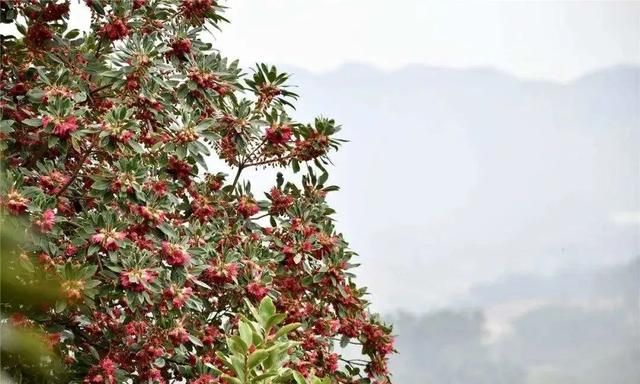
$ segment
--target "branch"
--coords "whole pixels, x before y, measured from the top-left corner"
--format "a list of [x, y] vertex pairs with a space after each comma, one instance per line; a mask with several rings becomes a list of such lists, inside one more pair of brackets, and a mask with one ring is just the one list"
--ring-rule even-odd
[[248, 163], [244, 165], [246, 167], [264, 165], [272, 163], [279, 162], [291, 159], [295, 156], [291, 155], [287, 155], [289, 156], [286, 156], [274, 159], [266, 160], [261, 161], [252, 163]]
[[350, 365], [363, 366], [365, 366], [369, 363], [365, 360], [357, 359], [348, 360], [341, 357], [340, 356], [339, 360], [344, 362]]
[[245, 158], [245, 163], [250, 160], [251, 156], [260, 148], [266, 143], [266, 139], [263, 139], [258, 146], [255, 147]]
[[240, 164], [237, 171], [233, 181], [232, 184], [232, 192], [235, 187], [239, 179], [241, 173], [244, 168], [244, 164]]
[[77, 177], [87, 158], [90, 154], [95, 146], [96, 142], [95, 137], [94, 139], [89, 147], [83, 155], [79, 162], [79, 163], [71, 177], [55, 195], [56, 198], [60, 196], [64, 193]]

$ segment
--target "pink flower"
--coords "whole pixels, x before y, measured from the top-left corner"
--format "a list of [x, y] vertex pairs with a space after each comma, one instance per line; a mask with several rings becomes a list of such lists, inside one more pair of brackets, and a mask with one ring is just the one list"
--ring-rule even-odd
[[281, 145], [287, 143], [291, 138], [292, 134], [292, 130], [290, 126], [286, 125], [273, 125], [266, 129], [266, 139], [271, 143], [277, 145]]
[[[77, 118], [74, 116], [69, 116], [63, 121], [56, 124], [53, 129], [53, 134], [63, 138], [67, 137], [71, 133], [76, 131], [78, 127], [77, 124]], [[43, 123], [44, 125], [44, 120]]]
[[50, 231], [53, 227], [55, 223], [55, 215], [52, 209], [46, 209], [42, 214], [40, 219], [35, 221], [35, 225], [40, 231], [44, 233]]
[[162, 244], [162, 252], [164, 256], [167, 263], [172, 266], [184, 266], [190, 263], [191, 259], [190, 255], [180, 246], [165, 241]]
[[168, 336], [170, 337], [169, 338], [174, 345], [178, 345], [183, 344], [189, 341], [189, 335], [183, 326], [179, 326], [169, 331]]
[[128, 290], [135, 292], [144, 292], [149, 284], [153, 283], [158, 274], [154, 271], [147, 269], [136, 269], [128, 271], [122, 271], [119, 278], [121, 286]]
[[224, 264], [220, 262], [214, 261], [208, 268], [203, 271], [200, 278], [209, 283], [216, 284], [232, 283], [237, 276], [238, 272], [238, 266], [236, 263], [232, 263]]
[[99, 232], [91, 236], [90, 241], [94, 244], [99, 244], [104, 251], [116, 251], [119, 247], [119, 242], [125, 238], [125, 233], [116, 231], [115, 230], [107, 231], [105, 229], [101, 229]]
[[182, 308], [188, 299], [192, 296], [193, 292], [192, 288], [188, 287], [185, 287], [181, 289], [176, 289], [173, 287], [167, 288], [164, 293], [164, 296], [172, 300], [172, 303], [175, 308]]
[[206, 374], [199, 376], [197, 379], [190, 381], [190, 384], [218, 384], [219, 382], [216, 378], [211, 375], [207, 374]]
[[9, 192], [4, 200], [4, 203], [7, 209], [9, 210], [10, 214], [16, 216], [21, 214], [25, 211], [28, 206], [29, 200], [16, 191]]
[[245, 218], [249, 218], [250, 216], [254, 215], [259, 212], [260, 208], [259, 207], [254, 200], [245, 196], [240, 197], [236, 207], [237, 212]]
[[268, 288], [261, 284], [256, 282], [252, 282], [247, 285], [247, 292], [251, 295], [257, 300], [259, 301], [260, 300], [266, 296], [268, 292]]

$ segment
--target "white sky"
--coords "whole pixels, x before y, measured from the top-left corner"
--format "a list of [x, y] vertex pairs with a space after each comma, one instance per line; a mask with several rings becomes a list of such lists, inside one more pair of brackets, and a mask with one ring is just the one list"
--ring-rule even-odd
[[[385, 69], [394, 69], [411, 64], [450, 67], [492, 67], [525, 78], [565, 81], [572, 80], [592, 71], [620, 64], [640, 64], [640, 1], [540, 1], [364, 0], [222, 0], [229, 8], [226, 15], [232, 22], [223, 26], [223, 33], [217, 35], [216, 46], [228, 57], [239, 58], [246, 67], [257, 61], [294, 66], [315, 72], [324, 72], [345, 63], [358, 62]], [[74, 1], [72, 5], [71, 25], [82, 28], [88, 24], [88, 8]], [[13, 28], [3, 25], [2, 29], [5, 33]]]
[[362, 62], [389, 69], [415, 64], [452, 67], [489, 66], [523, 77], [567, 81], [594, 70], [619, 64], [640, 64], [640, 1], [626, 2], [552, 2], [548, 1], [518, 2], [394, 0], [228, 0], [230, 25], [225, 25], [217, 45], [227, 56], [239, 58], [246, 65], [258, 60], [280, 64], [292, 65], [317, 72], [327, 70], [347, 62]]

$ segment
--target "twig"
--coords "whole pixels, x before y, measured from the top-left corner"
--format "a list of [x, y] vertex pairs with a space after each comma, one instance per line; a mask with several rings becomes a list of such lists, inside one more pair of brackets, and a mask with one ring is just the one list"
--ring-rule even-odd
[[68, 188], [77, 177], [87, 158], [92, 151], [96, 143], [95, 137], [91, 144], [82, 157], [79, 162], [79, 163], [71, 177], [55, 195], [56, 198], [62, 195]]

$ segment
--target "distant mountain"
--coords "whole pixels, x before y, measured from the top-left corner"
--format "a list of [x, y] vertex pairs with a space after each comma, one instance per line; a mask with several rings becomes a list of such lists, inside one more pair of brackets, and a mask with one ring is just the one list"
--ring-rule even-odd
[[548, 275], [560, 270], [613, 264], [640, 255], [639, 224], [631, 222], [640, 210], [640, 67], [617, 67], [595, 73], [566, 84], [524, 80], [490, 69], [454, 69], [411, 66], [395, 71], [384, 71], [354, 63], [321, 75], [289, 67], [301, 98], [295, 117], [305, 121], [320, 113], [337, 119], [343, 126], [342, 137], [351, 141], [334, 158], [337, 166], [330, 179], [343, 187], [331, 200], [338, 209], [338, 225], [362, 256], [363, 265], [357, 272], [362, 283], [371, 287], [378, 309], [404, 308], [416, 312], [448, 305], [451, 298], [466, 291], [471, 285], [514, 274]]
[[451, 308], [418, 315], [401, 312], [387, 318], [394, 324], [398, 354], [391, 358], [391, 368], [397, 381], [405, 384], [440, 383], [444, 382], [472, 384], [495, 383], [525, 384], [550, 383], [600, 384], [607, 383], [634, 384], [640, 382], [640, 367], [637, 363], [640, 356], [640, 257], [630, 262], [595, 270], [565, 271], [554, 276], [542, 277], [530, 275], [505, 277], [491, 284], [481, 284], [472, 288], [465, 302]]
[[[411, 66], [395, 71], [384, 71], [354, 63], [320, 75], [288, 67], [301, 98], [295, 116], [303, 122], [321, 113], [334, 118], [344, 126], [341, 136], [351, 141], [333, 158], [336, 165], [330, 180], [343, 188], [331, 198], [338, 211], [338, 224], [364, 262], [357, 272], [362, 283], [371, 287], [377, 308], [389, 311], [400, 307], [417, 312], [445, 306], [475, 284], [514, 274], [548, 276], [558, 271], [611, 265], [640, 255], [640, 223], [636, 221], [640, 210], [640, 67], [619, 67], [597, 72], [569, 83], [523, 80], [492, 69], [455, 69]], [[259, 187], [272, 186], [273, 178], [256, 176], [251, 183]]]
[[613, 266], [594, 269], [565, 270], [551, 276], [542, 276], [531, 274], [522, 274], [505, 276], [493, 282], [476, 284], [460, 299], [451, 304], [458, 307], [484, 308], [511, 302], [564, 303], [587, 306], [591, 304], [596, 305], [604, 300], [615, 301], [619, 305], [630, 305], [640, 308], [640, 257], [628, 262]]

